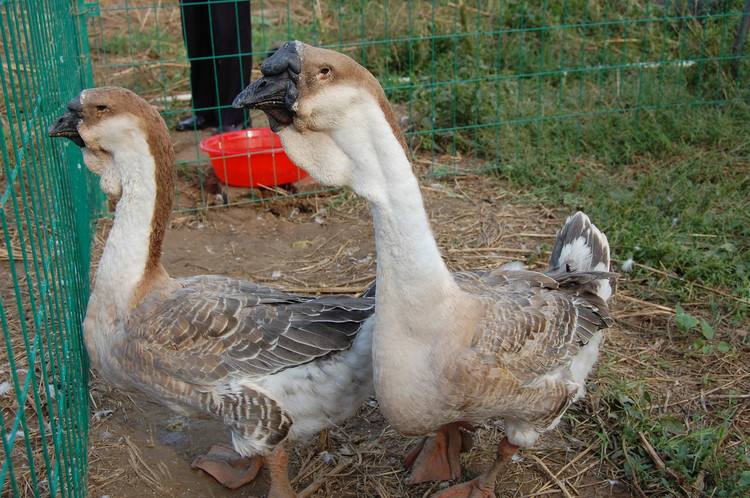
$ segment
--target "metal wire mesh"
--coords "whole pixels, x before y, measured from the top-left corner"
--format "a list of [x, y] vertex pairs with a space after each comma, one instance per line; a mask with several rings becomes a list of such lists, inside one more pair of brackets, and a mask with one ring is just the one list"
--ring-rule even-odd
[[[546, 156], [567, 157], [591, 150], [604, 132], [616, 135], [627, 130], [627, 137], [612, 136], [611, 140], [635, 140], [643, 116], [689, 118], [689, 112], [704, 105], [723, 106], [747, 97], [748, 44], [738, 31], [747, 2], [740, 0], [652, 0], [608, 1], [570, 0], [534, 2], [502, 1], [340, 1], [266, 0], [252, 2], [252, 52], [234, 51], [234, 55], [253, 55], [256, 65], [274, 44], [291, 38], [342, 50], [367, 66], [380, 79], [400, 115], [415, 154], [437, 173], [469, 169], [525, 168]], [[129, 87], [161, 106], [169, 123], [191, 113], [189, 64], [183, 44], [180, 7], [177, 1], [129, 0], [99, 0], [101, 15], [92, 22], [95, 81]], [[199, 182], [203, 193], [206, 159], [195, 145], [206, 135], [195, 131], [179, 155], [182, 175]], [[234, 192], [234, 201], [253, 200], [253, 193]], [[214, 0], [203, 4], [233, 4], [238, 0]], [[204, 43], [211, 44], [217, 35], [212, 31]], [[213, 58], [216, 62], [233, 56], [224, 54]], [[253, 124], [261, 125], [264, 119], [254, 116]]]
[[87, 298], [92, 205], [91, 180], [82, 165], [78, 147], [49, 140], [46, 131], [68, 100], [92, 80], [86, 53], [85, 22], [81, 16], [83, 2], [65, 0], [45, 1], [0, 1], [1, 38], [0, 103], [2, 110], [2, 169], [0, 173], [0, 321], [4, 347], [0, 347], [0, 392], [2, 460], [0, 487], [3, 496], [84, 496], [86, 487], [88, 411], [87, 366], [81, 340], [81, 326]]

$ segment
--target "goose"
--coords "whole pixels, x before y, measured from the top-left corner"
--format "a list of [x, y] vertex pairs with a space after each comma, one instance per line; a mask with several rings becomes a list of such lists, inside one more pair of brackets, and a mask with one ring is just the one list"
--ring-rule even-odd
[[212, 275], [171, 278], [161, 263], [162, 244], [173, 201], [174, 177], [174, 153], [166, 125], [155, 109], [131, 91], [113, 86], [83, 90], [49, 131], [51, 137], [67, 137], [82, 149], [85, 165], [100, 178], [101, 189], [117, 202], [113, 222], [98, 266], [83, 325], [85, 344], [92, 366], [110, 383], [122, 389], [138, 390], [183, 415], [204, 414], [218, 419], [230, 429], [234, 452], [218, 446], [193, 464], [232, 489], [251, 481], [264, 463], [271, 474], [270, 498], [295, 497], [288, 478], [286, 443], [305, 439], [352, 416], [372, 392], [371, 343], [375, 298], [339, 296], [309, 297], [292, 294], [229, 277]]
[[323, 184], [348, 187], [368, 200], [374, 223], [377, 258], [375, 326], [372, 346], [375, 392], [382, 412], [393, 427], [405, 435], [426, 436], [406, 458], [411, 483], [460, 478], [460, 452], [467, 449], [471, 426], [495, 418], [504, 420], [505, 433], [492, 466], [473, 480], [449, 487], [436, 495], [445, 498], [493, 497], [497, 474], [519, 449], [533, 446], [541, 434], [555, 427], [570, 404], [585, 394], [585, 380], [596, 361], [604, 330], [613, 323], [606, 304], [612, 293], [609, 247], [606, 237], [580, 212], [569, 217], [557, 234], [548, 271], [542, 273], [510, 265], [490, 271], [451, 273], [442, 259], [428, 221], [418, 183], [408, 158], [406, 143], [383, 90], [371, 73], [344, 54], [295, 41], [284, 44], [261, 65], [262, 76], [238, 94], [233, 105], [264, 110], [290, 158]]

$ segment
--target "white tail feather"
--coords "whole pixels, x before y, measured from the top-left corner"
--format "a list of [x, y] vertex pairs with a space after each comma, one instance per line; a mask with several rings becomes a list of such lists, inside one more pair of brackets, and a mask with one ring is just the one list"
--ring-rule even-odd
[[[563, 226], [556, 235], [555, 243], [550, 261], [550, 270], [557, 272], [576, 272], [597, 271], [608, 272], [610, 267], [610, 250], [606, 236], [592, 224], [589, 218], [582, 212], [578, 212], [567, 218]], [[601, 279], [596, 281], [596, 294], [605, 302], [611, 297], [612, 289], [609, 279]]]

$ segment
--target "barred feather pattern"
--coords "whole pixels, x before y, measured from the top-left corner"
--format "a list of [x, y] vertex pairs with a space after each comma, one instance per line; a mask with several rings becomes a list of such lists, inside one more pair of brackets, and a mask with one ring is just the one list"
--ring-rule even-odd
[[461, 290], [479, 303], [467, 348], [446, 364], [441, 390], [445, 395], [446, 419], [477, 422], [496, 417], [504, 418], [510, 441], [522, 446], [532, 446], [539, 434], [554, 427], [570, 404], [585, 393], [585, 379], [594, 363], [602, 337], [601, 331], [614, 324], [606, 303], [617, 275], [609, 272], [609, 247], [605, 238], [582, 212], [569, 218], [557, 236], [549, 270], [544, 273], [527, 270], [519, 265], [510, 265], [491, 271], [456, 273], [454, 277]]
[[596, 332], [612, 325], [613, 321], [604, 302], [595, 295], [583, 292], [573, 283], [601, 277], [601, 271], [595, 275], [580, 273], [577, 279], [568, 274], [565, 279], [566, 286], [562, 287], [559, 281], [545, 274], [529, 271], [496, 270], [491, 272], [459, 273], [454, 276], [461, 289], [479, 298], [483, 305], [482, 317], [471, 340], [470, 353], [476, 361], [463, 362], [472, 372], [457, 369], [454, 374], [459, 377], [471, 376], [482, 381], [460, 384], [461, 392], [455, 395], [471, 401], [470, 418], [476, 420], [494, 416], [523, 421], [541, 433], [565, 411], [576, 395], [578, 387], [565, 372], [575, 357]]
[[[293, 295], [232, 278], [217, 276], [201, 276], [174, 280], [167, 291], [154, 289], [130, 315], [125, 327], [125, 334], [113, 346], [111, 358], [118, 363], [109, 372], [118, 382], [143, 391], [178, 411], [209, 414], [223, 421], [231, 430], [236, 451], [248, 455], [265, 453], [290, 435], [296, 412], [309, 413], [309, 407], [284, 406], [280, 401], [281, 395], [266, 386], [270, 378], [323, 361], [327, 367], [340, 363], [347, 368], [339, 373], [346, 376], [355, 371], [370, 372], [369, 333], [361, 335], [359, 348], [353, 348], [359, 333], [374, 311], [374, 299], [365, 297], [329, 296], [318, 298]], [[331, 385], [323, 392], [331, 398], [315, 402], [357, 404], [336, 409], [337, 417], [344, 419], [351, 415], [372, 391], [370, 374], [362, 374], [356, 382], [330, 378]], [[321, 416], [317, 423], [306, 420], [307, 436], [337, 421]]]

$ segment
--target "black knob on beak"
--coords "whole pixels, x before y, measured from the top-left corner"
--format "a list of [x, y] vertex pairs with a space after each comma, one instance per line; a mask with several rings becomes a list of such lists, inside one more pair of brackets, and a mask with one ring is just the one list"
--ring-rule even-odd
[[63, 114], [48, 131], [49, 137], [61, 137], [68, 138], [81, 148], [86, 146], [78, 131], [78, 126], [82, 120], [80, 99], [78, 98], [68, 103], [68, 111]]
[[298, 42], [287, 42], [270, 56], [261, 66], [261, 71], [264, 76], [253, 82], [236, 97], [233, 103], [234, 108], [246, 108], [263, 110], [267, 115], [272, 128], [275, 132], [284, 125], [291, 123], [294, 115], [293, 107], [299, 96], [298, 84], [302, 63], [298, 50]]

